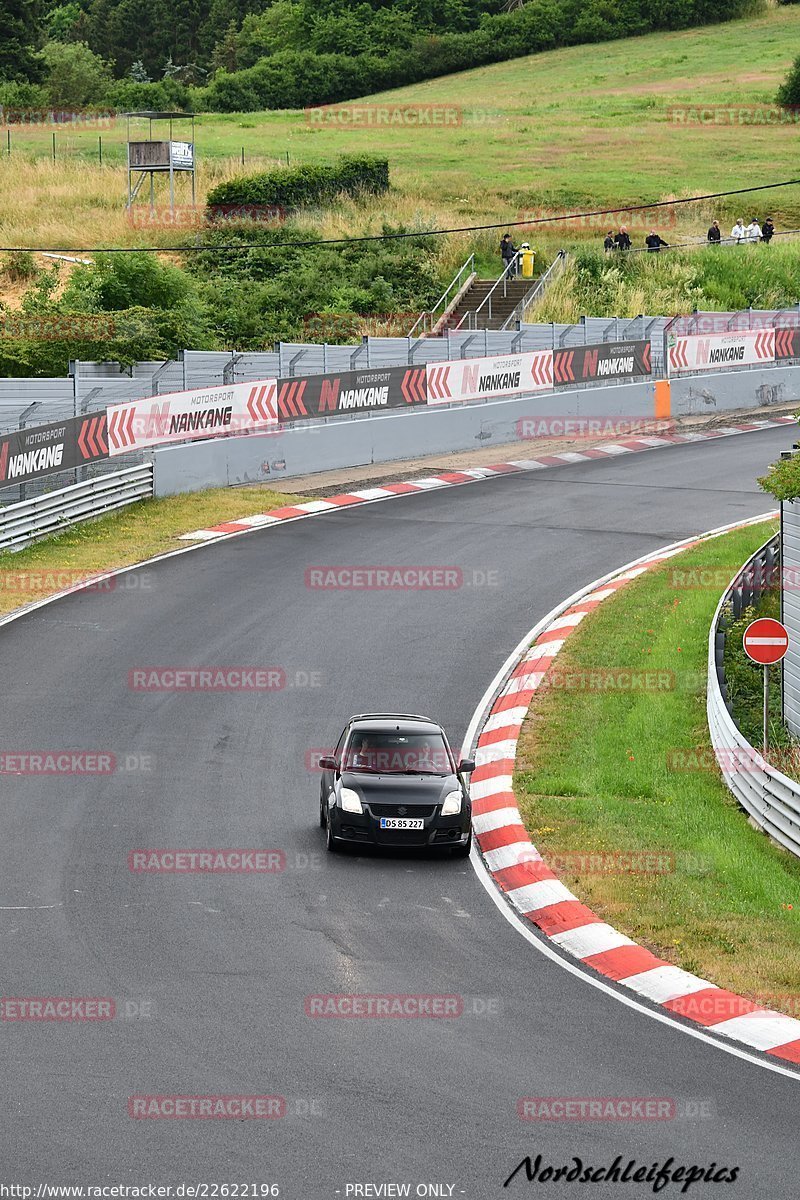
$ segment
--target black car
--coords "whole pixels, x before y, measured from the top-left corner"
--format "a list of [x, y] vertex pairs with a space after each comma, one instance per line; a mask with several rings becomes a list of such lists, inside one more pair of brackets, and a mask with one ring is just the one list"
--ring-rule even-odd
[[372, 713], [353, 716], [341, 735], [333, 755], [321, 758], [320, 824], [326, 831], [328, 851], [334, 851], [348, 844], [403, 848], [426, 847], [450, 848], [455, 856], [466, 856], [470, 853], [472, 830], [469, 788], [465, 776], [475, 769], [474, 761], [456, 762], [441, 725], [419, 715]]

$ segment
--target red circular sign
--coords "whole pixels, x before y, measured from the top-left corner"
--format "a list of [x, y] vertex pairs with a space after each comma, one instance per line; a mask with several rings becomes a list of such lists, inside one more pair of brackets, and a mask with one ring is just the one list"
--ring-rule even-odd
[[782, 623], [772, 618], [760, 618], [750, 623], [745, 631], [743, 641], [745, 652], [751, 660], [762, 665], [775, 663], [781, 660], [788, 650], [789, 638], [788, 631]]

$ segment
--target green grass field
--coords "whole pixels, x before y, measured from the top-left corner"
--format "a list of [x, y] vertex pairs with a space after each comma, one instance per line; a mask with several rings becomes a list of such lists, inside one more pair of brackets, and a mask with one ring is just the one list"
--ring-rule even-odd
[[[454, 75], [369, 98], [375, 105], [420, 104], [461, 112], [460, 124], [435, 127], [408, 125], [359, 129], [319, 124], [300, 112], [201, 115], [197, 128], [200, 195], [219, 178], [241, 169], [238, 159], [244, 146], [247, 171], [290, 162], [326, 160], [342, 152], [366, 151], [388, 154], [395, 193], [375, 212], [348, 214], [354, 229], [387, 218], [458, 223], [513, 219], [532, 210], [614, 205], [736, 188], [795, 176], [799, 130], [793, 124], [742, 123], [735, 114], [713, 124], [675, 118], [673, 107], [734, 106], [739, 110], [770, 106], [800, 41], [800, 8], [786, 5], [753, 20], [549, 52]], [[57, 134], [58, 163], [49, 163], [51, 129], [12, 129], [12, 156], [0, 156], [0, 230], [4, 243], [31, 244], [46, 228], [70, 229], [88, 245], [108, 228], [109, 209], [121, 204], [125, 187], [123, 165], [124, 122], [111, 129]], [[781, 225], [800, 222], [800, 190], [772, 193], [769, 203]], [[152, 244], [148, 231], [126, 229], [126, 244]], [[103, 136], [105, 166], [96, 167], [98, 132]], [[69, 161], [82, 152], [88, 159], [70, 174]], [[33, 155], [39, 160], [33, 176], [23, 165]]]
[[[708, 632], [720, 589], [676, 586], [693, 567], [717, 568], [728, 577], [774, 530], [771, 522], [709, 541], [650, 571], [607, 601], [572, 634], [555, 665], [562, 680], [570, 672], [609, 668], [675, 673], [674, 685], [660, 690], [617, 691], [554, 687], [539, 693], [525, 725], [519, 748], [515, 790], [526, 825], [545, 859], [556, 861], [570, 855], [636, 853], [671, 856], [673, 867], [663, 873], [591, 874], [569, 859], [562, 880], [604, 919], [675, 964], [734, 991], [796, 1014], [800, 1001], [800, 862], [752, 828], [733, 800], [712, 760], [705, 710], [705, 676]], [[705, 751], [704, 769], [675, 769], [694, 760], [684, 756], [695, 748]]]

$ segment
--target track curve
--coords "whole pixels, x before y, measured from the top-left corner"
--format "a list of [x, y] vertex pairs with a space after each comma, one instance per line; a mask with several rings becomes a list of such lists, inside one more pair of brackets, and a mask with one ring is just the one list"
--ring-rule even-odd
[[[324, 1200], [354, 1183], [411, 1182], [453, 1184], [453, 1195], [478, 1199], [502, 1193], [502, 1182], [527, 1152], [560, 1165], [576, 1154], [601, 1166], [616, 1157], [742, 1167], [726, 1195], [793, 1197], [796, 1082], [740, 1061], [626, 1008], [532, 952], [503, 920], [465, 862], [401, 857], [325, 858], [316, 821], [317, 776], [306, 768], [306, 753], [330, 745], [350, 712], [374, 708], [425, 711], [443, 721], [456, 745], [488, 681], [534, 620], [584, 583], [667, 542], [765, 510], [754, 479], [791, 439], [788, 430], [770, 431], [408, 497], [254, 533], [145, 568], [140, 586], [72, 596], [15, 621], [0, 636], [5, 750], [82, 748], [153, 757], [151, 773], [121, 771], [110, 777], [5, 777], [0, 869], [0, 985], [5, 996], [115, 996], [119, 1005], [149, 1003], [151, 1014], [92, 1024], [5, 1023], [4, 1113], [0, 1161], [10, 1180], [79, 1183], [276, 1182], [289, 1200]], [[523, 1124], [515, 1114], [518, 1097], [548, 1096], [654, 1096], [707, 1103], [705, 1118], [644, 1123]], [[128, 688], [128, 671], [152, 665], [281, 665], [299, 685], [269, 694], [141, 694]], [[277, 847], [287, 855], [287, 870], [272, 876], [141, 876], [127, 871], [128, 851], [142, 847]], [[288, 1114], [280, 1121], [136, 1121], [127, 1117], [127, 1098], [140, 1094], [283, 1094]], [[445, 993], [465, 996], [468, 1011], [458, 1020], [311, 1020], [303, 997], [323, 993]], [[459, 566], [466, 584], [454, 591], [324, 592], [305, 587], [307, 566], [356, 564]], [[720, 1189], [699, 1184], [689, 1194], [716, 1195]], [[617, 1195], [620, 1188], [600, 1185], [593, 1195]]]

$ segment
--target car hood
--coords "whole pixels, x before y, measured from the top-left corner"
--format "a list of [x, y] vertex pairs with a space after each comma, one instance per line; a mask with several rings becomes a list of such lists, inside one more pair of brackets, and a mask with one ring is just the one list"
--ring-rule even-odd
[[411, 807], [415, 804], [428, 805], [440, 803], [449, 792], [460, 789], [461, 785], [456, 775], [440, 776], [372, 775], [356, 772], [344, 772], [341, 778], [342, 786], [353, 789], [364, 802], [401, 804]]

